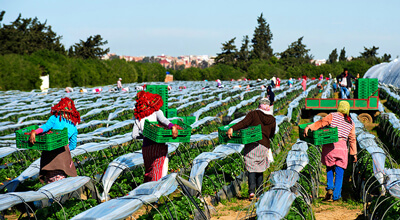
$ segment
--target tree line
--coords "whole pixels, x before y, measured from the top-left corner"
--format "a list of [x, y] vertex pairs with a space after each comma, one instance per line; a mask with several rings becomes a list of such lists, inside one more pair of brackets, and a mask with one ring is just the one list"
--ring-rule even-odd
[[241, 47], [237, 49], [235, 43], [236, 37], [222, 43], [221, 53], [217, 53], [214, 64], [210, 67], [207, 62], [191, 63], [194, 67], [186, 69], [171, 62], [170, 66], [165, 68], [159, 64], [157, 59], [153, 57], [146, 57], [140, 62], [131, 62], [120, 60], [118, 56], [114, 56], [107, 60], [100, 60], [101, 57], [109, 52], [110, 48], [102, 49], [108, 42], [99, 35], [90, 36], [85, 40], [81, 40], [66, 50], [61, 42], [62, 36], [57, 35], [46, 22], [42, 23], [36, 18], [21, 18], [21, 15], [14, 21], [7, 25], [1, 23], [6, 12], [2, 11], [0, 15], [0, 90], [27, 90], [38, 89], [41, 84], [40, 76], [49, 75], [51, 87], [64, 87], [95, 86], [115, 84], [118, 78], [123, 78], [123, 83], [163, 81], [167, 71], [174, 75], [174, 80], [227, 80], [244, 78], [253, 79], [269, 79], [273, 76], [284, 78], [297, 78], [303, 75], [310, 77], [318, 77], [321, 73], [326, 76], [330, 73], [335, 76], [342, 72], [344, 68], [348, 68], [350, 73], [363, 75], [370, 67], [378, 63], [390, 61], [391, 55], [385, 54], [381, 57], [377, 56], [379, 47], [365, 48], [359, 57], [354, 58], [350, 61], [347, 61], [345, 47], [341, 50], [339, 56], [336, 48], [332, 51], [327, 60], [327, 64], [317, 66], [311, 62], [313, 57], [301, 37], [289, 45], [285, 51], [275, 54], [270, 44], [274, 37], [262, 13], [257, 19], [257, 24], [252, 39], [247, 35], [243, 37]]

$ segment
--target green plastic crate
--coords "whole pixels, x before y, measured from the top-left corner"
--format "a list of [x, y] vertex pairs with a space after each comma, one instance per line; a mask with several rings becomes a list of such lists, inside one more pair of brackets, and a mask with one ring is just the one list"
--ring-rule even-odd
[[196, 117], [194, 116], [181, 116], [183, 117], [179, 117], [183, 119], [184, 123], [188, 125], [192, 125], [195, 121], [196, 123]]
[[161, 96], [163, 101], [163, 106], [159, 109], [162, 110], [165, 116], [166, 115], [167, 117], [168, 109], [168, 97], [169, 99], [168, 90], [168, 86], [166, 85], [147, 85], [146, 87], [146, 91], [151, 93], [153, 94], [157, 94]]
[[229, 128], [235, 124], [231, 124], [229, 125], [223, 126], [218, 128], [218, 134], [219, 142], [222, 143], [230, 143], [245, 144], [252, 143], [258, 141], [262, 139], [261, 125], [253, 126], [233, 132], [231, 139], [227, 137], [226, 133]]
[[308, 131], [307, 137], [304, 137], [304, 131], [306, 127], [313, 123], [306, 123], [308, 124], [303, 124], [299, 125], [299, 136], [300, 140], [303, 140], [309, 143], [316, 145], [321, 145], [325, 144], [334, 143], [338, 141], [338, 131], [337, 127], [333, 128], [329, 127], [330, 128], [322, 128], [318, 130], [314, 131]]
[[169, 108], [167, 111], [167, 118], [177, 117], [177, 109], [175, 108]]
[[334, 143], [338, 142], [338, 136], [331, 136], [327, 137], [311, 138], [306, 137], [300, 138], [300, 139], [312, 144], [317, 145], [322, 145], [327, 144]]
[[62, 130], [50, 129], [54, 133], [48, 134], [44, 134], [36, 135], [35, 141], [36, 141], [34, 145], [33, 146], [30, 142], [29, 144], [29, 139], [30, 135], [25, 134], [37, 129], [40, 126], [34, 125], [33, 125], [26, 128], [18, 130], [15, 132], [16, 136], [16, 142], [17, 148], [32, 149], [50, 151], [58, 148], [63, 147], [68, 144], [68, 130], [69, 129], [65, 128]]
[[191, 131], [191, 127], [183, 122], [179, 120], [173, 119], [175, 120], [171, 120], [171, 123], [178, 125], [184, 129], [182, 130], [178, 130], [178, 137], [174, 139], [173, 137], [172, 139], [172, 130], [157, 126], [159, 122], [151, 122], [147, 120], [145, 122], [143, 134], [146, 137], [158, 143], [175, 142], [190, 142]]
[[[307, 137], [311, 138], [315, 138], [331, 136], [338, 136], [338, 131], [337, 127], [331, 128], [333, 127], [329, 127], [327, 128], [322, 128], [318, 130], [314, 131], [309, 130], [307, 136]], [[305, 128], [309, 125], [314, 123], [305, 123], [307, 124], [303, 124], [299, 125], [299, 135], [302, 136], [303, 136]]]

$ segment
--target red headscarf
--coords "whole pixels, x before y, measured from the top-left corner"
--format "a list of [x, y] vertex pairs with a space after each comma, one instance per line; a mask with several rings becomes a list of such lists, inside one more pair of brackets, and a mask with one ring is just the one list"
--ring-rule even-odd
[[72, 101], [69, 97], [62, 98], [60, 102], [51, 108], [51, 114], [57, 116], [61, 116], [60, 119], [61, 122], [61, 117], [62, 117], [70, 121], [74, 124], [76, 125], [76, 124], [80, 123], [80, 115], [78, 111], [76, 109], [73, 100]]
[[161, 96], [157, 94], [153, 94], [148, 92], [142, 91], [141, 91], [137, 94], [134, 115], [136, 119], [140, 120], [150, 115], [161, 108], [163, 104], [163, 101]]
[[307, 76], [303, 75], [302, 78], [306, 80], [307, 80]]

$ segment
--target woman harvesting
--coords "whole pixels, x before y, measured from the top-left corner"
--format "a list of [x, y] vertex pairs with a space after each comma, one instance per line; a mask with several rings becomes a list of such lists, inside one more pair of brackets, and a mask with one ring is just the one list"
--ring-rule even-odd
[[158, 122], [163, 125], [169, 129], [172, 129], [172, 137], [175, 138], [178, 136], [178, 131], [177, 127], [168, 120], [160, 109], [163, 105], [163, 101], [160, 95], [150, 93], [144, 91], [140, 91], [137, 95], [136, 99], [135, 110], [134, 114], [136, 118], [132, 133], [132, 138], [137, 139], [143, 137], [143, 141], [142, 151], [144, 162], [145, 169], [144, 182], [156, 181], [166, 175], [168, 170], [168, 160], [167, 156], [168, 152], [168, 146], [164, 143], [157, 143], [153, 141], [148, 138], [143, 136], [144, 124], [146, 119], [152, 122]]
[[56, 129], [61, 130], [67, 127], [68, 131], [68, 139], [69, 145], [49, 151], [42, 151], [40, 163], [40, 170], [39, 177], [41, 181], [49, 183], [66, 178], [68, 176], [77, 176], [76, 169], [71, 157], [70, 151], [76, 148], [78, 132], [76, 126], [80, 121], [80, 114], [76, 109], [73, 101], [69, 98], [65, 97], [57, 104], [51, 108], [51, 116], [46, 123], [39, 128], [31, 132], [29, 140], [33, 145], [35, 142], [35, 136], [38, 134], [45, 133], [52, 129]]
[[271, 115], [270, 110], [270, 102], [268, 98], [263, 98], [260, 100], [260, 104], [257, 110], [249, 112], [244, 119], [230, 128], [227, 133], [228, 137], [231, 138], [234, 130], [239, 130], [250, 126], [254, 126], [261, 125], [262, 135], [262, 139], [259, 141], [245, 145], [244, 152], [244, 158], [246, 170], [248, 171], [249, 199], [252, 200], [257, 193], [257, 196], [261, 194], [262, 189], [257, 191], [257, 189], [260, 189], [263, 183], [263, 173], [269, 166], [269, 162], [267, 158], [268, 152], [269, 147], [270, 149], [270, 138], [274, 138], [273, 137], [275, 133], [276, 123], [275, 117]]
[[350, 105], [347, 101], [341, 101], [338, 108], [338, 112], [331, 113], [322, 119], [308, 126], [304, 130], [304, 136], [306, 136], [309, 130], [315, 131], [326, 126], [337, 127], [338, 129], [338, 142], [323, 145], [322, 149], [321, 162], [326, 166], [327, 172], [327, 184], [325, 200], [330, 200], [331, 198], [335, 201], [339, 200], [341, 197], [344, 169], [346, 169], [348, 164], [348, 156], [347, 139], [350, 143], [350, 153], [353, 157], [353, 162], [357, 162], [357, 149], [356, 142], [355, 125], [349, 115]]

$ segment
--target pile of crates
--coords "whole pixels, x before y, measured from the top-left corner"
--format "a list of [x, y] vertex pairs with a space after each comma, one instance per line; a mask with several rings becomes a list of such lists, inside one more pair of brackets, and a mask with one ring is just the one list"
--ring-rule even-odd
[[229, 139], [226, 133], [230, 127], [234, 125], [235, 124], [231, 124], [229, 125], [223, 126], [218, 128], [218, 134], [219, 142], [222, 143], [226, 143], [247, 144], [252, 143], [262, 139], [262, 136], [261, 125], [253, 126], [251, 126], [245, 129], [238, 130], [233, 132], [231, 139]]
[[169, 96], [168, 93], [168, 86], [166, 85], [147, 85], [146, 88], [146, 92], [149, 92], [153, 94], [157, 94], [161, 96], [163, 101], [163, 104], [161, 108], [160, 109], [164, 114], [165, 115], [167, 116], [168, 108], [168, 100]]
[[304, 137], [304, 131], [306, 127], [313, 123], [306, 123], [308, 124], [303, 124], [299, 125], [299, 136], [300, 140], [303, 140], [309, 143], [316, 145], [322, 145], [327, 144], [334, 143], [338, 142], [338, 131], [337, 127], [333, 128], [332, 127], [324, 128], [314, 131], [309, 130], [307, 135], [308, 136]]
[[376, 78], [359, 78], [357, 82], [357, 98], [360, 99], [367, 99], [371, 96], [378, 96], [378, 79]]

